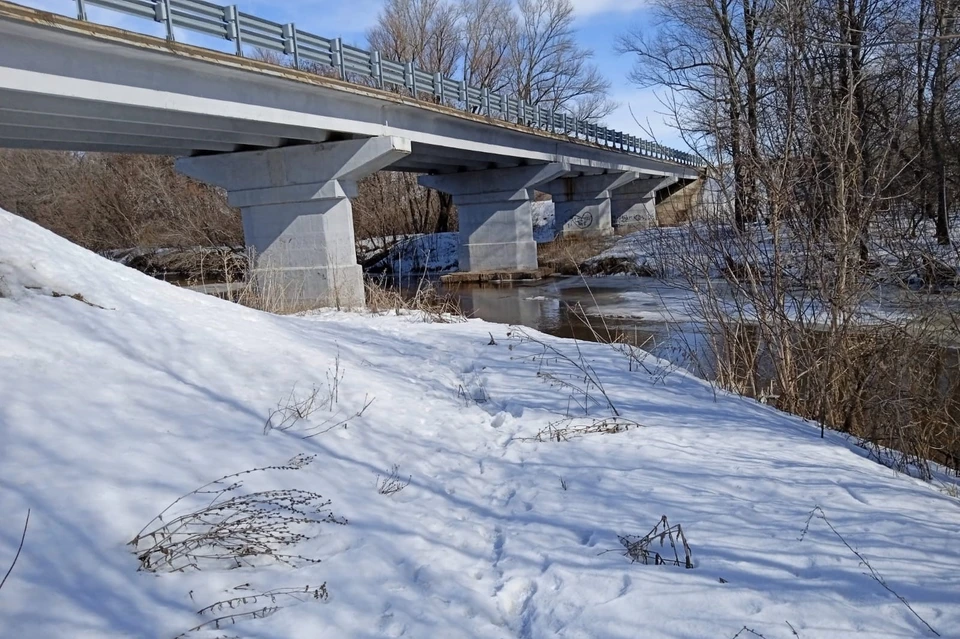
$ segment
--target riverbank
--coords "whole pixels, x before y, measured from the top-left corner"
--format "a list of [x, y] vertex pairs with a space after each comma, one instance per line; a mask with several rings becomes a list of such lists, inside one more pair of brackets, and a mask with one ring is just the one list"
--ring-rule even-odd
[[[225, 615], [259, 637], [367, 636], [524, 637], [633, 637], [638, 633], [659, 637], [728, 637], [746, 625], [768, 636], [788, 636], [787, 620], [805, 639], [861, 634], [879, 638], [922, 636], [929, 631], [903, 604], [872, 579], [830, 525], [928, 622], [945, 633], [960, 623], [954, 595], [960, 588], [960, 551], [952, 542], [960, 526], [959, 504], [932, 485], [890, 472], [843, 439], [765, 406], [726, 394], [641, 352], [566, 340], [481, 321], [424, 323], [419, 315], [320, 312], [301, 317], [270, 315], [173, 287], [86, 252], [17, 217], [0, 212], [0, 256], [0, 479], [0, 567], [11, 564], [25, 513], [32, 511], [23, 551], [0, 595], [0, 627], [4, 636], [84, 637], [171, 636]], [[292, 545], [213, 560], [207, 546], [146, 567], [128, 544], [141, 529], [164, 529], [153, 517], [184, 494], [163, 517], [187, 516], [211, 501], [189, 493], [220, 476], [279, 465], [224, 481], [243, 481], [228, 494], [250, 500], [297, 490], [318, 494], [337, 522], [295, 524]], [[692, 550], [691, 570], [681, 566], [632, 564], [619, 537], [646, 534], [664, 515], [681, 526]], [[312, 412], [290, 422], [286, 417], [315, 391]]]

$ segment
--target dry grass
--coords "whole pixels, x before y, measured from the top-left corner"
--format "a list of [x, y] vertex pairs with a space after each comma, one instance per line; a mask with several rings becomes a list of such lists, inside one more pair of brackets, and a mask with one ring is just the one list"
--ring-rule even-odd
[[398, 315], [405, 313], [419, 313], [427, 322], [446, 323], [465, 321], [466, 317], [458, 299], [453, 295], [439, 291], [433, 283], [427, 280], [421, 280], [415, 292], [406, 294], [400, 289], [388, 286], [383, 280], [367, 280], [365, 286], [367, 311], [377, 314], [394, 313]]
[[579, 274], [580, 265], [589, 259], [598, 255], [615, 243], [616, 237], [605, 237], [558, 238], [551, 242], [538, 245], [538, 260], [541, 266], [552, 268], [561, 274], [574, 275]]

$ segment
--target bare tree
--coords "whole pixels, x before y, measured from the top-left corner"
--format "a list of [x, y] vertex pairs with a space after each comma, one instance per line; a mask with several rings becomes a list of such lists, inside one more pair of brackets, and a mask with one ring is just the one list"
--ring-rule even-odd
[[509, 66], [512, 42], [516, 38], [517, 20], [511, 0], [459, 0], [458, 5], [461, 18], [461, 35], [463, 50], [462, 68], [464, 81], [469, 85], [486, 87], [493, 92], [500, 92], [509, 86]]
[[739, 228], [757, 217], [754, 195], [757, 189], [757, 179], [753, 172], [759, 152], [759, 114], [761, 97], [758, 77], [762, 72], [761, 65], [770, 43], [770, 17], [773, 7], [773, 0], [697, 0], [693, 2], [659, 0], [655, 3], [656, 27], [653, 31], [638, 29], [619, 37], [618, 50], [635, 56], [636, 64], [629, 77], [640, 86], [662, 86], [673, 90], [676, 101], [674, 105], [677, 122], [691, 138], [690, 142], [695, 145], [705, 136], [712, 138], [721, 161], [732, 165], [735, 220]]
[[593, 53], [576, 42], [574, 27], [574, 8], [570, 0], [518, 0], [517, 6], [519, 14], [518, 28], [511, 52], [512, 87], [518, 97], [531, 103], [545, 105], [556, 111], [569, 110], [579, 119], [598, 120], [609, 115], [616, 106], [608, 97], [610, 84], [591, 60]]
[[[958, 340], [956, 313], [933, 296], [907, 293], [909, 316], [889, 318], [872, 315], [882, 287], [910, 279], [956, 281], [956, 271], [921, 242], [911, 242], [899, 230], [904, 208], [930, 185], [910, 178], [925, 170], [930, 182], [948, 183], [953, 173], [947, 152], [937, 159], [928, 118], [940, 119], [935, 130], [949, 150], [950, 98], [933, 108], [953, 85], [948, 78], [957, 65], [955, 52], [942, 63], [943, 80], [935, 80], [941, 45], [953, 42], [940, 36], [956, 25], [917, 29], [918, 20], [938, 18], [936, 0], [656, 0], [656, 27], [625, 35], [621, 49], [636, 55], [635, 81], [673, 89], [673, 119], [701, 155], [718, 195], [713, 206], [702, 207], [667, 269], [682, 275], [695, 294], [713, 357], [706, 366], [723, 386], [774, 403], [780, 408], [862, 437], [874, 446], [898, 449], [897, 468], [927, 475], [926, 458], [958, 466], [960, 443], [955, 378], [946, 373], [955, 354], [939, 345]], [[921, 130], [927, 135], [928, 153], [914, 142]], [[927, 68], [915, 62], [918, 48], [931, 61]], [[918, 81], [917, 69], [928, 68], [930, 79]]]
[[163, 247], [234, 246], [243, 243], [239, 213], [227, 206], [225, 195], [213, 188], [190, 179], [176, 172], [171, 158], [157, 156], [0, 150], [0, 206], [34, 221], [83, 246], [96, 250], [138, 247]]
[[[941, 244], [950, 244], [948, 221], [948, 157], [952, 127], [948, 115], [948, 100], [951, 92], [956, 96], [960, 83], [960, 12], [960, 0], [918, 0], [916, 8], [916, 54], [917, 150], [920, 160], [916, 164], [916, 176], [920, 184], [921, 206], [926, 216], [936, 219], [936, 237]], [[960, 134], [953, 139], [960, 140]]]
[[443, 0], [387, 0], [378, 17], [377, 24], [368, 31], [367, 38], [372, 47], [388, 58], [404, 62], [413, 61], [422, 69], [451, 76], [456, 68], [462, 49], [459, 30], [459, 8]]

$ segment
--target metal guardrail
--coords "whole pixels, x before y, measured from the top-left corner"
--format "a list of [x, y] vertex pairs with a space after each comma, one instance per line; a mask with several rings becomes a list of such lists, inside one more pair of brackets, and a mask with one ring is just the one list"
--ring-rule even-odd
[[690, 166], [700, 166], [695, 156], [592, 123], [575, 119], [570, 115], [480, 88], [416, 68], [412, 62], [402, 63], [383, 59], [378, 51], [368, 51], [344, 44], [340, 38], [328, 39], [298, 29], [294, 23], [280, 24], [239, 11], [236, 5], [221, 6], [204, 0], [76, 0], [78, 20], [87, 20], [87, 6], [96, 6], [165, 24], [167, 38], [173, 41], [175, 27], [235, 42], [236, 55], [243, 56], [245, 46], [257, 47], [289, 56], [298, 70], [305, 61], [333, 67], [341, 79], [371, 82], [374, 87], [400, 89], [419, 99], [425, 98], [465, 110], [616, 149], [624, 152]]

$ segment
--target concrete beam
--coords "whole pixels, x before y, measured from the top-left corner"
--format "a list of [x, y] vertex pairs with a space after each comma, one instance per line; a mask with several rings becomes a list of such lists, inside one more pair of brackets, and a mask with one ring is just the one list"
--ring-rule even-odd
[[184, 148], [200, 151], [231, 152], [237, 150], [238, 145], [228, 142], [201, 140], [186, 141], [173, 139], [167, 139], [146, 135], [112, 134], [106, 137], [102, 132], [50, 128], [30, 127], [0, 124], [0, 138], [7, 140], [20, 140], [53, 143], [64, 149], [78, 148], [85, 144], [99, 144], [105, 141], [120, 146], [134, 148], [165, 147]]
[[531, 202], [534, 196], [534, 189], [570, 171], [569, 165], [557, 163], [502, 169], [497, 169], [420, 177], [422, 185], [451, 195], [458, 208], [460, 244], [459, 263], [460, 271], [466, 272], [535, 270], [537, 266], [536, 244], [533, 235]]
[[133, 122], [113, 121], [97, 118], [78, 116], [42, 114], [6, 109], [0, 106], [0, 119], [3, 123], [0, 127], [11, 126], [35, 129], [98, 133], [102, 135], [131, 135], [177, 141], [183, 146], [190, 146], [191, 142], [198, 141], [227, 142], [234, 145], [269, 148], [283, 146], [286, 140], [278, 137], [248, 133], [244, 133], [192, 128], [176, 125], [154, 123], [146, 126], [142, 123]]
[[241, 208], [246, 244], [256, 250], [254, 281], [263, 295], [283, 299], [289, 307], [333, 306], [338, 308], [363, 307], [364, 293], [361, 268], [357, 263], [350, 197], [356, 194], [358, 180], [387, 166], [410, 153], [409, 140], [389, 136], [184, 159], [177, 160], [177, 169], [189, 176], [227, 189], [229, 204]]
[[35, 114], [42, 117], [72, 116], [97, 119], [110, 123], [138, 124], [148, 127], [162, 125], [183, 127], [194, 130], [217, 131], [226, 134], [254, 134], [272, 136], [280, 139], [319, 143], [329, 140], [331, 132], [302, 126], [282, 125], [231, 118], [215, 115], [185, 114], [156, 107], [147, 107], [73, 99], [62, 96], [15, 92], [6, 94], [0, 102], [0, 122], [10, 112], [21, 112]]
[[611, 235], [613, 231], [611, 216], [611, 193], [616, 189], [635, 181], [640, 175], [635, 172], [613, 172], [597, 175], [565, 176], [548, 184], [544, 190], [552, 196], [555, 208], [555, 228], [557, 237], [578, 237]]
[[[127, 153], [162, 155], [179, 157], [189, 155], [193, 151], [188, 148], [180, 148], [172, 145], [162, 146], [128, 146], [112, 142], [110, 143], [77, 143], [69, 145], [69, 150], [80, 152]], [[63, 142], [59, 141], [45, 141], [25, 139], [12, 139], [0, 138], [0, 148], [61, 151], [67, 150]]]
[[647, 179], [637, 180], [613, 191], [610, 199], [612, 223], [616, 230], [638, 230], [657, 226], [656, 209], [656, 192], [675, 183], [678, 179], [674, 176], [663, 178], [659, 177]]

